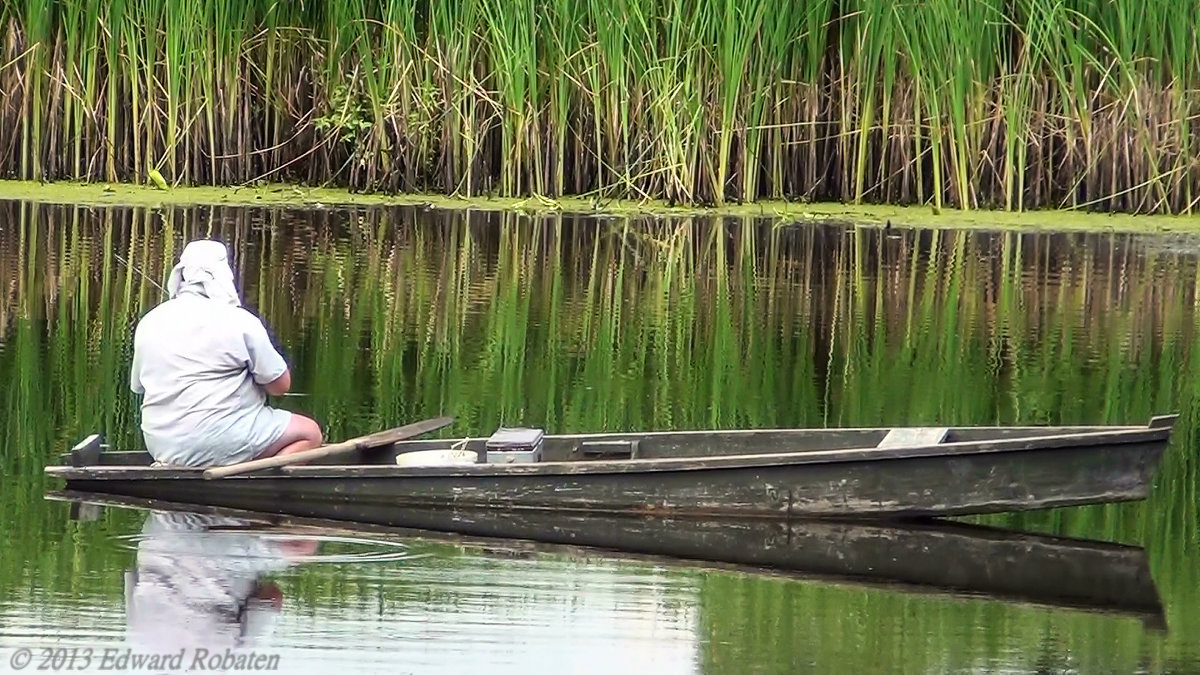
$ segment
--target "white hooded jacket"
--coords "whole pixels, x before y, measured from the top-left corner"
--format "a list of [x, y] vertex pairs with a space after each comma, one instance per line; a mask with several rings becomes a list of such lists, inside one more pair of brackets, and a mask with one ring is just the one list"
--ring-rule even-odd
[[143, 395], [141, 427], [148, 451], [160, 463], [184, 466], [211, 466], [251, 460], [282, 436], [292, 414], [266, 406], [266, 393], [262, 386], [282, 376], [288, 365], [272, 344], [261, 320], [242, 308], [223, 243], [205, 240], [188, 243], [167, 282], [171, 299], [148, 312], [136, 327], [131, 375], [131, 391]]

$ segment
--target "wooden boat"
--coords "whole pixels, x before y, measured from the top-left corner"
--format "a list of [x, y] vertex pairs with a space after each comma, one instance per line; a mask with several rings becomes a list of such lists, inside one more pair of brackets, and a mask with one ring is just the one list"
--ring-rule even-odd
[[[1145, 499], [1176, 418], [1162, 415], [1144, 426], [807, 429], [587, 434], [540, 437], [535, 452], [493, 451], [487, 438], [403, 441], [384, 448], [362, 450], [338, 462], [284, 467], [216, 480], [205, 480], [200, 469], [153, 467], [146, 452], [112, 452], [97, 435], [88, 438], [46, 472], [66, 481], [68, 489], [315, 517], [354, 520], [355, 513], [370, 512], [377, 523], [406, 511], [459, 509], [757, 517], [860, 517], [883, 518], [966, 515]], [[477, 461], [440, 466], [404, 466], [407, 453], [453, 450], [474, 451]]]
[[412, 524], [427, 524], [432, 519], [449, 517], [445, 511], [406, 514], [390, 524], [307, 518], [70, 491], [47, 495], [52, 499], [72, 502], [72, 517], [81, 520], [96, 518], [103, 506], [200, 513], [243, 520], [245, 531], [286, 532], [291, 536], [338, 534], [401, 536], [452, 542], [484, 555], [519, 556], [551, 554], [638, 560], [781, 575], [821, 582], [845, 584], [923, 595], [980, 598], [1037, 606], [1138, 617], [1148, 628], [1166, 629], [1162, 604], [1142, 548], [1105, 542], [1028, 533], [936, 520], [896, 522], [839, 520], [703, 519], [612, 514], [562, 514], [543, 511], [513, 513], [494, 509], [457, 513], [455, 517], [474, 531], [489, 536], [463, 536], [412, 529]]

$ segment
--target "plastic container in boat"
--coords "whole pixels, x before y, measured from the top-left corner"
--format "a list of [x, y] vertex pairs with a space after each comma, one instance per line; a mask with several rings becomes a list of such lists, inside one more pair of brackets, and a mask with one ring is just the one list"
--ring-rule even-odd
[[397, 455], [395, 462], [399, 466], [411, 467], [428, 466], [446, 466], [468, 464], [475, 464], [478, 460], [478, 453], [474, 451], [437, 449], [439, 450], [429, 450], [408, 452]]
[[532, 428], [500, 428], [492, 436], [488, 438], [485, 445], [488, 463], [525, 463], [541, 461], [542, 448], [544, 433], [542, 429]]

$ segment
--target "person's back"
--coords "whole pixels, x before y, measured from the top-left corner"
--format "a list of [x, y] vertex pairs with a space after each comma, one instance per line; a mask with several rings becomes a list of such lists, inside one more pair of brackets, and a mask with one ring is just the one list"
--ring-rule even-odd
[[252, 459], [281, 435], [288, 422], [287, 415], [266, 407], [266, 395], [261, 386], [277, 380], [287, 369], [286, 363], [271, 345], [260, 322], [242, 308], [211, 301], [198, 295], [183, 294], [155, 308], [140, 321], [135, 336], [134, 390], [143, 393], [142, 428], [149, 451], [159, 461], [170, 464], [197, 466]]
[[150, 311], [137, 325], [134, 340], [134, 356], [131, 372], [131, 390], [143, 395], [141, 426], [147, 449], [156, 461], [169, 465], [202, 466], [235, 463], [283, 452], [295, 452], [321, 444], [320, 428], [311, 419], [267, 406], [267, 393], [283, 393], [290, 385], [290, 374], [283, 356], [274, 348], [261, 321], [240, 306], [222, 243], [207, 241], [189, 243], [168, 285], [171, 299]]

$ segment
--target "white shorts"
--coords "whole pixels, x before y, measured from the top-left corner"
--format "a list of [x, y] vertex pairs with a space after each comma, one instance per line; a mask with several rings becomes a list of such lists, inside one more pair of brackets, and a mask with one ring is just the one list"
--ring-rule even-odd
[[199, 467], [221, 466], [252, 460], [261, 454], [282, 437], [292, 418], [292, 412], [264, 406], [252, 414], [244, 416], [222, 430], [200, 429], [167, 437], [143, 432], [147, 449], [156, 462], [170, 466]]

